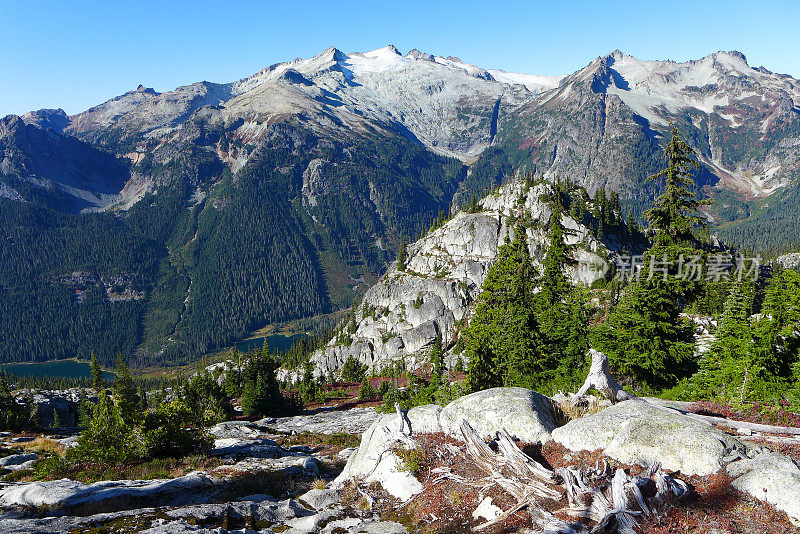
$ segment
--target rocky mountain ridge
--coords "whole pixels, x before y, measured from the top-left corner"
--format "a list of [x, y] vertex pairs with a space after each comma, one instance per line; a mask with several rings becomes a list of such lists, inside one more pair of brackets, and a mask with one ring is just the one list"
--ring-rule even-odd
[[[516, 180], [500, 188], [479, 203], [481, 209], [475, 213], [459, 212], [452, 219], [408, 247], [408, 259], [404, 266], [394, 265], [366, 292], [353, 317], [324, 349], [317, 351], [311, 358], [317, 373], [330, 374], [340, 368], [350, 356], [378, 371], [401, 359], [411, 370], [427, 362], [426, 351], [440, 334], [446, 349], [453, 345], [459, 332], [467, 323], [488, 271], [496, 259], [499, 247], [513, 236], [515, 221], [524, 220], [529, 224], [526, 233], [533, 263], [540, 272], [547, 245], [546, 226], [553, 212], [542, 196], [552, 191], [552, 185], [541, 183], [530, 187], [522, 180]], [[617, 235], [610, 235], [599, 241], [586, 226], [567, 215], [562, 215], [562, 223], [568, 230], [565, 243], [577, 246], [572, 254], [578, 265], [567, 269], [572, 283], [588, 284], [604, 276], [609, 267], [608, 261], [627, 244]]]
[[558, 87], [538, 96], [507, 117], [497, 136], [495, 144], [502, 148], [502, 157], [548, 176], [572, 176], [593, 192], [600, 187], [614, 190], [636, 205], [654, 193], [642, 183], [661, 163], [660, 145], [670, 124], [675, 124], [698, 153], [703, 164], [698, 184], [709, 194], [722, 190], [733, 191], [745, 199], [766, 196], [792, 183], [800, 168], [800, 146], [797, 133], [800, 126], [800, 83], [792, 77], [750, 67], [740, 52], [719, 52], [698, 60], [680, 63], [669, 61], [642, 61], [616, 50], [607, 56], [599, 57], [579, 71], [562, 79]]
[[[187, 351], [192, 356], [224, 346], [267, 324], [347, 308], [387, 268], [400, 241], [418, 237], [440, 213], [462, 206], [524, 170], [543, 177], [572, 179], [592, 192], [602, 188], [619, 192], [625, 210], [640, 218], [660, 188], [645, 178], [663, 167], [662, 143], [668, 122], [675, 123], [704, 163], [697, 176], [702, 193], [717, 200], [709, 214], [721, 236], [742, 247], [786, 250], [800, 231], [794, 208], [800, 200], [800, 118], [797, 79], [749, 67], [741, 53], [721, 52], [690, 62], [642, 61], [617, 51], [566, 77], [538, 77], [481, 68], [452, 57], [440, 57], [414, 50], [404, 55], [389, 46], [371, 52], [346, 54], [332, 47], [313, 57], [276, 64], [233, 83], [201, 82], [161, 93], [143, 86], [71, 117], [58, 110], [43, 110], [5, 119], [0, 134], [0, 215], [8, 218], [9, 236], [0, 248], [0, 257], [27, 259], [7, 272], [18, 274], [0, 282], [4, 287], [19, 288], [32, 276], [42, 294], [29, 311], [0, 319], [6, 331], [19, 332], [0, 352], [11, 356], [29, 336], [17, 316], [59, 315], [61, 323], [90, 309], [63, 293], [56, 307], [52, 282], [79, 270], [105, 280], [123, 273], [140, 279], [143, 297], [135, 313], [122, 314], [105, 298], [103, 315], [117, 317], [114, 328], [128, 331], [118, 345], [148, 358]], [[108, 248], [88, 230], [104, 215], [119, 247], [139, 253], [136, 264], [121, 259], [111, 268], [95, 252], [85, 259], [80, 252]], [[53, 344], [62, 358], [101, 343], [98, 335], [85, 332]], [[42, 229], [80, 226], [74, 233], [57, 230], [42, 240]], [[52, 263], [31, 274], [43, 250]], [[36, 342], [25, 351], [44, 358]], [[135, 317], [120, 329], [120, 316]], [[48, 317], [53, 332], [65, 331]], [[94, 310], [86, 325], [98, 324]]]
[[[143, 86], [69, 118], [58, 110], [41, 110], [24, 115], [25, 122], [73, 136], [129, 159], [134, 165], [163, 145], [191, 141], [205, 146], [236, 173], [252, 155], [252, 147], [269, 139], [272, 125], [289, 120], [327, 137], [402, 135], [434, 151], [471, 162], [492, 145], [501, 147], [515, 163], [531, 165], [546, 176], [574, 176], [591, 191], [601, 186], [620, 191], [624, 199], [645, 197], [638, 182], [657, 156], [661, 135], [669, 122], [687, 130], [706, 167], [705, 185], [720, 186], [749, 198], [766, 196], [790, 183], [800, 167], [797, 130], [800, 123], [800, 82], [788, 75], [774, 73], [763, 67], [751, 68], [741, 52], [719, 52], [688, 62], [639, 60], [618, 50], [596, 59], [573, 75], [549, 77], [509, 73], [413, 50], [404, 55], [391, 45], [370, 52], [346, 54], [332, 46], [314, 57], [271, 65], [251, 76], [229, 83], [200, 82], [161, 93]], [[143, 195], [142, 178], [134, 172], [135, 192], [116, 192], [127, 199], [126, 207]], [[623, 146], [641, 154], [636, 162], [622, 152]], [[152, 191], [159, 185], [149, 178], [146, 189]], [[228, 143], [213, 142], [222, 132]]]

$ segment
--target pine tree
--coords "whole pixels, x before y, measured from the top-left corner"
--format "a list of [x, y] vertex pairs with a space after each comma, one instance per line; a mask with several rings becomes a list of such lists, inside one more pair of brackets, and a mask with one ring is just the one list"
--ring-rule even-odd
[[475, 193], [471, 194], [471, 199], [467, 209], [467, 213], [476, 213], [480, 211], [480, 208], [478, 203], [478, 199]]
[[116, 403], [112, 402], [103, 388], [98, 395], [98, 401], [92, 411], [92, 416], [86, 429], [78, 438], [77, 446], [68, 451], [68, 455], [82, 459], [93, 459], [109, 463], [119, 464], [128, 461], [137, 456], [139, 452], [136, 446], [131, 427], [126, 424]]
[[533, 307], [534, 294], [533, 290], [537, 274], [530, 257], [525, 230], [521, 224], [515, 228], [514, 241], [507, 240], [500, 248], [497, 261], [488, 272], [478, 302], [476, 313], [465, 333], [465, 349], [469, 357], [468, 388], [472, 391], [506, 385], [531, 385], [541, 378], [538, 366], [538, 327]]
[[[242, 394], [241, 354], [235, 346], [231, 351], [229, 358], [229, 365], [226, 367], [224, 383], [224, 387], [226, 395], [231, 398], [239, 398]], [[265, 338], [265, 345], [267, 342]]]
[[277, 364], [270, 356], [264, 356], [262, 351], [262, 356], [251, 359], [246, 370], [242, 398], [242, 409], [245, 415], [277, 415], [283, 412], [286, 408], [276, 376]]
[[609, 355], [609, 359], [616, 372], [633, 380], [635, 385], [662, 388], [674, 385], [677, 379], [691, 373], [692, 369], [687, 367], [693, 348], [692, 328], [680, 319], [680, 307], [676, 296], [664, 291], [653, 291], [643, 283], [635, 283], [628, 286], [620, 302], [605, 322], [594, 330], [594, 346]]
[[441, 333], [438, 332], [429, 352], [429, 356], [432, 366], [430, 385], [434, 390], [438, 389], [442, 382], [443, 364], [443, 350]]
[[306, 404], [321, 400], [322, 396], [318, 382], [314, 379], [313, 372], [313, 367], [310, 362], [305, 365], [304, 374], [299, 387], [301, 398]]
[[369, 377], [365, 377], [361, 383], [359, 390], [359, 400], [364, 401], [372, 400], [376, 398], [376, 393], [372, 385]]
[[694, 151], [681, 137], [674, 124], [671, 128], [671, 138], [664, 151], [668, 164], [666, 168], [647, 178], [651, 180], [665, 179], [665, 190], [654, 203], [654, 207], [646, 212], [646, 217], [655, 232], [654, 246], [661, 246], [693, 244], [696, 240], [696, 231], [707, 231], [707, 222], [700, 212], [701, 206], [708, 204], [708, 200], [697, 200], [693, 190], [695, 185], [691, 170], [699, 168]]
[[341, 378], [343, 382], [357, 383], [361, 382], [365, 376], [367, 370], [367, 366], [359, 362], [354, 356], [350, 355], [343, 366], [341, 372]]
[[100, 366], [95, 352], [93, 350], [91, 353], [91, 364], [90, 362], [93, 387], [97, 393], [98, 392], [105, 387], [102, 370]]
[[544, 380], [549, 380], [558, 377], [560, 382], [568, 381], [568, 377], [577, 374], [583, 365], [588, 345], [586, 338], [586, 316], [583, 296], [581, 291], [572, 285], [566, 275], [565, 269], [576, 264], [571, 254], [571, 248], [564, 241], [567, 231], [562, 222], [562, 197], [558, 195], [551, 199], [550, 204], [553, 210], [550, 220], [548, 234], [548, 246], [544, 261], [544, 270], [539, 282], [540, 289], [536, 296], [536, 313], [541, 335], [541, 357], [538, 365]]
[[639, 386], [663, 388], [673, 385], [680, 378], [690, 376], [697, 368], [691, 357], [693, 342], [693, 328], [680, 316], [683, 301], [691, 300], [701, 286], [700, 282], [676, 276], [680, 257], [702, 255], [695, 231], [705, 228], [705, 222], [698, 209], [707, 202], [695, 199], [691, 169], [698, 166], [692, 149], [681, 139], [677, 129], [673, 127], [671, 140], [664, 149], [668, 166], [648, 179], [666, 178], [666, 188], [646, 215], [655, 234], [653, 247], [645, 254], [640, 279], [630, 284], [606, 322], [597, 328], [595, 343], [600, 349], [609, 354], [609, 360], [617, 371], [630, 378]]
[[149, 407], [146, 390], [143, 384], [140, 384], [138, 391], [139, 401], [139, 409], [141, 414], [145, 414]]
[[397, 269], [403, 271], [406, 267], [406, 263], [408, 259], [407, 246], [406, 239], [407, 238], [403, 237], [399, 246], [397, 256]]
[[127, 425], [133, 426], [140, 418], [141, 414], [139, 410], [140, 399], [137, 394], [137, 389], [134, 383], [128, 367], [121, 353], [117, 353], [116, 374], [114, 385], [114, 400], [121, 416]]
[[4, 373], [0, 373], [0, 431], [19, 431], [28, 426], [32, 426], [29, 420], [29, 412], [24, 405], [20, 405], [16, 400], [13, 395]]
[[62, 426], [62, 421], [57, 409], [54, 406], [53, 413], [53, 421], [52, 428], [61, 428]]
[[753, 350], [753, 337], [749, 320], [752, 304], [752, 294], [744, 288], [742, 284], [737, 283], [732, 285], [725, 303], [723, 312], [713, 345], [702, 355], [699, 372], [694, 375], [692, 380], [695, 392], [700, 398], [711, 398], [715, 397], [732, 398], [735, 391], [744, 384], [744, 380]]

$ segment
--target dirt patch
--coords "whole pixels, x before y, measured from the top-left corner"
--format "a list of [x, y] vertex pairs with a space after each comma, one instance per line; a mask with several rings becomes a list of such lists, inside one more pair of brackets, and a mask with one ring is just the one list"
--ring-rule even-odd
[[771, 506], [737, 490], [731, 484], [731, 480], [723, 470], [716, 474], [706, 477], [693, 476], [688, 480], [693, 490], [688, 500], [680, 508], [674, 508], [661, 518], [648, 517], [641, 521], [638, 530], [643, 534], [694, 533], [718, 532], [723, 533], [760, 534], [784, 534], [800, 532], [800, 530], [793, 526], [785, 513], [777, 511]]
[[776, 405], [756, 403], [742, 408], [736, 408], [729, 405], [721, 404], [708, 401], [701, 401], [693, 403], [688, 410], [700, 415], [706, 415], [726, 418], [731, 420], [778, 426], [800, 427], [800, 415], [789, 411], [788, 406], [783, 402]]

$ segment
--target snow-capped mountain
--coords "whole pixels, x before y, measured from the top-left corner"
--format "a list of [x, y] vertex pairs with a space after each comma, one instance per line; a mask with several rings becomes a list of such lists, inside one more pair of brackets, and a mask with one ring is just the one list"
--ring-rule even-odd
[[[4, 288], [41, 288], [41, 298], [9, 305], [21, 310], [8, 320], [7, 337], [0, 336], [0, 359], [25, 344], [33, 358], [70, 357], [81, 347], [112, 343], [101, 327], [108, 317], [130, 318], [116, 344], [137, 349], [144, 358], [164, 359], [214, 350], [263, 325], [348, 308], [385, 271], [402, 239], [413, 240], [442, 212], [483, 194], [519, 171], [576, 181], [592, 192], [601, 187], [619, 192], [626, 210], [640, 216], [658, 192], [659, 184], [644, 179], [664, 167], [663, 144], [672, 123], [697, 151], [703, 164], [697, 182], [717, 201], [709, 214], [721, 236], [745, 246], [779, 249], [800, 235], [796, 208], [800, 200], [800, 81], [749, 65], [739, 52], [719, 52], [693, 62], [643, 61], [616, 51], [563, 78], [503, 72], [413, 50], [405, 54], [389, 46], [368, 52], [346, 54], [332, 47], [313, 57], [275, 64], [234, 83], [199, 82], [162, 93], [143, 86], [71, 117], [59, 110], [41, 110], [0, 120], [0, 212], [7, 238], [0, 242], [0, 258], [32, 260], [6, 270], [25, 277], [3, 281]], [[85, 287], [97, 308], [84, 306], [64, 283], [75, 272], [90, 272], [92, 281], [124, 274], [144, 297], [131, 305], [139, 314], [119, 314], [100, 287]], [[48, 316], [47, 345], [25, 328]], [[99, 242], [110, 262], [83, 257]], [[65, 326], [79, 314], [90, 314], [77, 334]], [[95, 236], [95, 221], [115, 236]], [[113, 213], [78, 215], [78, 211], [105, 211]]]
[[[392, 45], [370, 52], [345, 54], [332, 47], [313, 57], [273, 65], [249, 77], [227, 84], [197, 83], [162, 94], [143, 87], [72, 117], [65, 131], [88, 141], [101, 142], [108, 131], [134, 132], [146, 138], [162, 138], [170, 135], [183, 123], [195, 116], [211, 124], [224, 124], [227, 128], [238, 121], [235, 131], [250, 142], [258, 142], [268, 124], [289, 115], [302, 116], [305, 123], [315, 130], [327, 134], [345, 132], [367, 134], [382, 129], [395, 132], [406, 130], [427, 147], [442, 153], [462, 158], [478, 155], [491, 141], [500, 115], [529, 100], [536, 94], [556, 86], [560, 77], [544, 77], [485, 70], [452, 57], [442, 58], [414, 50], [403, 56]], [[234, 166], [241, 163], [237, 157], [230, 160]]]
[[[573, 75], [550, 77], [503, 72], [413, 50], [404, 55], [391, 45], [370, 52], [346, 54], [332, 47], [311, 58], [278, 63], [232, 83], [200, 82], [163, 93], [141, 87], [69, 118], [38, 112], [26, 115], [23, 120], [71, 135], [139, 163], [155, 147], [186, 139], [190, 124], [202, 124], [203, 129], [224, 131], [226, 137], [240, 141], [241, 146], [215, 147], [218, 158], [236, 173], [276, 123], [289, 121], [324, 136], [339, 139], [402, 134], [433, 151], [471, 163], [493, 144], [502, 147], [518, 165], [527, 161], [544, 175], [570, 176], [591, 188], [602, 186], [620, 190], [624, 197], [637, 196], [641, 175], [652, 167], [640, 156], [631, 169], [619, 148], [634, 145], [646, 153], [645, 160], [654, 159], [660, 136], [671, 122], [692, 131], [690, 136], [708, 167], [705, 181], [757, 197], [766, 195], [788, 183], [798, 164], [795, 127], [800, 107], [800, 82], [792, 77], [749, 66], [741, 52], [719, 52], [698, 60], [684, 62], [640, 60], [619, 51], [598, 58]], [[630, 138], [606, 143], [608, 136]], [[127, 205], [139, 198], [126, 198]]]
[[671, 123], [675, 124], [698, 152], [705, 167], [700, 177], [702, 184], [732, 190], [748, 198], [766, 196], [789, 183], [800, 167], [800, 82], [790, 76], [773, 73], [762, 67], [752, 69], [740, 52], [719, 52], [698, 60], [680, 63], [671, 61], [643, 61], [617, 51], [597, 59], [581, 70], [562, 79], [558, 87], [541, 94], [506, 117], [495, 141], [505, 152], [504, 157], [527, 164], [547, 176], [572, 177], [592, 189], [603, 186], [619, 191], [624, 198], [642, 198], [642, 180], [661, 165], [660, 144]]

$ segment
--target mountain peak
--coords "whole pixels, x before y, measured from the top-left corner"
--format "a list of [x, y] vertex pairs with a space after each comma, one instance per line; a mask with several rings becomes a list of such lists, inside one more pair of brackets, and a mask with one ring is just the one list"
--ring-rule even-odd
[[719, 55], [723, 54], [740, 60], [746, 64], [748, 64], [746, 56], [741, 52], [734, 50], [730, 51], [721, 51], [716, 53], [715, 55]]
[[69, 125], [69, 119], [64, 110], [60, 109], [41, 109], [36, 111], [32, 111], [27, 113], [20, 118], [27, 124], [33, 124], [39, 126], [40, 128], [53, 130], [61, 133]]
[[320, 59], [324, 60], [333, 61], [341, 61], [346, 59], [347, 55], [339, 50], [339, 49], [332, 45], [323, 51], [312, 58], [312, 60]]
[[434, 55], [422, 52], [415, 48], [410, 51], [405, 57], [410, 59], [417, 60], [431, 61], [435, 61]]

